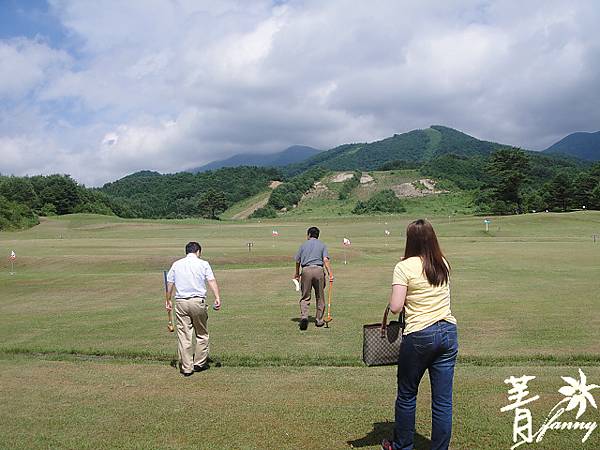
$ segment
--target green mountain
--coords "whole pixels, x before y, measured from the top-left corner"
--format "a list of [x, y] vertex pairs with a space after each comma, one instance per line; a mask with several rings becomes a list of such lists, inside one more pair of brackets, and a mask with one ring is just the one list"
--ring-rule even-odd
[[286, 173], [293, 174], [302, 172], [311, 167], [319, 166], [334, 170], [374, 170], [391, 161], [399, 160], [409, 162], [422, 163], [440, 155], [451, 154], [468, 157], [475, 156], [486, 156], [496, 150], [510, 146], [480, 140], [454, 129], [438, 125], [434, 125], [427, 129], [421, 130], [415, 130], [370, 143], [345, 144], [312, 157], [298, 164], [291, 165], [286, 168]]
[[189, 172], [195, 173], [227, 167], [249, 166], [268, 167], [280, 167], [300, 162], [321, 152], [321, 150], [306, 146], [296, 145], [288, 148], [280, 152], [269, 154], [241, 154], [235, 155], [227, 159], [212, 162], [203, 166], [189, 170]]
[[600, 131], [592, 133], [580, 132], [572, 133], [544, 150], [543, 153], [554, 154], [560, 154], [567, 155], [590, 161], [596, 161], [600, 160]]

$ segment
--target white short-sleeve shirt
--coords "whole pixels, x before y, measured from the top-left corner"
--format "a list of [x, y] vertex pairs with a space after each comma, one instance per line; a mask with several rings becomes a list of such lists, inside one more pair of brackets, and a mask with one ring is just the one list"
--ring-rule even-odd
[[209, 263], [197, 257], [194, 253], [190, 253], [185, 257], [174, 262], [167, 275], [167, 281], [175, 284], [176, 289], [175, 298], [179, 299], [195, 297], [206, 297], [206, 282], [215, 279], [215, 278]]

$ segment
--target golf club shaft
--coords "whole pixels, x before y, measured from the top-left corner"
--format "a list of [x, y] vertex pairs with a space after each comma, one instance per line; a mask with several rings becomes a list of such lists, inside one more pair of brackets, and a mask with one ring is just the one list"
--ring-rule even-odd
[[[172, 310], [167, 310], [168, 318], [168, 328], [169, 332], [173, 332], [174, 331], [172, 315]], [[168, 284], [167, 279], [167, 272], [163, 271], [164, 284], [165, 288], [165, 297], [167, 303], [169, 300]]]
[[329, 322], [331, 319], [331, 300], [333, 287], [333, 283], [334, 282], [330, 281], [330, 285], [328, 295], [328, 299], [327, 318]]

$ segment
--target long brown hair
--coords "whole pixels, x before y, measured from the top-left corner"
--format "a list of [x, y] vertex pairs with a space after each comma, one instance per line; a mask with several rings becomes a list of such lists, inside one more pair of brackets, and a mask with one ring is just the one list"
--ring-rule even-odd
[[445, 259], [432, 226], [427, 220], [419, 219], [409, 224], [407, 228], [404, 259], [417, 256], [422, 258], [424, 272], [430, 284], [435, 287], [448, 283], [450, 268], [449, 264]]

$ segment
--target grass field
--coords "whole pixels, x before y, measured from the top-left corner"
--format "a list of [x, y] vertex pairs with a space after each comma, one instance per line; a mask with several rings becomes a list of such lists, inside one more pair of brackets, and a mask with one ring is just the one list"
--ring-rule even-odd
[[[18, 256], [15, 275], [9, 275], [7, 267], [0, 275], [0, 448], [344, 448], [353, 447], [372, 448], [390, 432], [395, 394], [395, 368], [364, 368], [361, 362], [362, 324], [378, 322], [388, 299], [392, 268], [402, 251], [404, 229], [412, 216], [325, 219], [313, 222], [301, 217], [262, 222], [136, 221], [98, 216], [74, 215], [48, 220], [28, 231], [0, 234], [0, 253], [15, 250]], [[600, 212], [495, 217], [487, 234], [480, 217], [430, 217], [453, 268], [452, 285], [453, 312], [459, 321], [460, 359], [457, 369], [453, 449], [511, 448], [512, 416], [498, 412], [507, 401], [504, 380], [509, 375], [537, 375], [530, 388], [543, 398], [531, 408], [538, 423], [560, 397], [561, 376], [576, 376], [578, 366], [586, 372], [590, 383], [600, 384], [600, 294], [600, 242], [593, 244], [591, 235], [600, 233]], [[187, 240], [199, 240], [221, 286], [224, 308], [210, 317], [211, 355], [224, 365], [184, 380], [170, 364], [175, 357], [175, 336], [166, 332], [161, 272], [180, 256]], [[331, 328], [297, 331], [297, 294], [292, 290], [293, 254], [310, 224], [319, 226], [332, 255], [336, 279]], [[575, 431], [550, 434], [533, 448], [599, 448], [598, 431], [582, 446]], [[418, 448], [426, 448], [429, 431], [427, 382], [418, 403]], [[342, 237], [349, 237], [353, 244], [343, 265]], [[598, 421], [598, 411], [590, 407], [583, 418]], [[275, 227], [280, 235], [274, 241], [270, 233]], [[246, 243], [255, 243], [250, 254]], [[383, 229], [393, 233], [386, 240]]]

